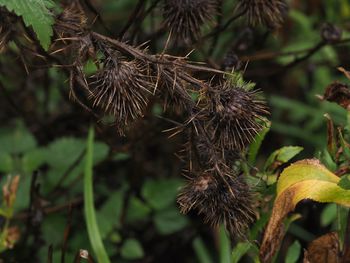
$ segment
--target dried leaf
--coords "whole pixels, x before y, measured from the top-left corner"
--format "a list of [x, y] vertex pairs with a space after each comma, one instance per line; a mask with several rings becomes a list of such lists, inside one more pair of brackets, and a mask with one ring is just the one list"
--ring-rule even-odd
[[321, 99], [336, 103], [342, 107], [348, 110], [350, 110], [350, 90], [348, 85], [337, 82], [333, 82], [327, 87], [324, 95]]
[[341, 72], [350, 80], [350, 71], [345, 70], [343, 67], [338, 67], [337, 69]]
[[332, 202], [346, 206], [350, 206], [350, 191], [343, 189], [337, 185], [340, 179], [340, 178], [328, 170], [316, 159], [312, 159], [310, 160], [303, 160], [295, 163], [286, 168], [282, 173], [277, 183], [277, 195], [269, 222], [265, 231], [262, 244], [260, 250], [260, 257], [262, 262], [270, 262], [280, 243], [282, 241], [283, 235], [280, 234], [283, 227], [283, 220], [295, 207], [297, 203], [304, 199], [311, 199], [320, 202]]
[[5, 204], [8, 208], [11, 208], [15, 202], [17, 190], [18, 189], [19, 181], [20, 177], [18, 175], [14, 177], [13, 178], [9, 177], [7, 182], [3, 187], [3, 200]]
[[340, 251], [339, 239], [336, 232], [331, 232], [312, 241], [309, 245], [307, 250], [304, 255], [304, 262], [315, 263], [336, 263], [340, 262], [340, 257], [339, 259]]
[[334, 125], [333, 121], [329, 115], [330, 114], [325, 114], [324, 116], [327, 120], [327, 149], [328, 151], [331, 155], [333, 157], [335, 156], [337, 149], [336, 137], [335, 136]]

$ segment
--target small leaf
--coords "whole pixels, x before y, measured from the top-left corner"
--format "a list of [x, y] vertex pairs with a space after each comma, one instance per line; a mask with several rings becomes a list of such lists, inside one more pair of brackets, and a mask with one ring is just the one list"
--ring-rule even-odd
[[154, 217], [154, 221], [156, 228], [160, 234], [166, 235], [174, 233], [182, 229], [188, 225], [188, 220], [186, 216], [182, 215], [176, 207], [175, 207], [161, 211], [158, 211]]
[[14, 167], [14, 165], [12, 157], [7, 153], [1, 153], [0, 151], [0, 172], [7, 173], [9, 173], [13, 171]]
[[139, 241], [135, 239], [130, 239], [132, 238], [125, 240], [121, 248], [121, 256], [125, 259], [133, 260], [142, 258], [144, 256], [144, 252], [142, 247]]
[[286, 163], [298, 154], [303, 150], [303, 147], [297, 146], [288, 146], [280, 148], [271, 154], [266, 162], [264, 169], [266, 170], [269, 168], [273, 170], [282, 164]]
[[337, 205], [332, 203], [331, 204], [327, 204], [322, 211], [320, 220], [321, 222], [321, 226], [324, 227], [328, 226], [329, 225], [333, 222], [334, 222], [337, 216]]
[[37, 143], [35, 137], [24, 127], [21, 126], [23, 125], [18, 125], [14, 131], [12, 130], [6, 131], [0, 135], [0, 146], [1, 144], [0, 152], [4, 153], [19, 154], [23, 153], [27, 151], [31, 150], [37, 146]]
[[130, 158], [130, 154], [126, 153], [118, 153], [114, 155], [113, 158], [114, 161], [121, 161], [128, 160]]
[[283, 226], [282, 221], [295, 207], [297, 203], [304, 199], [311, 199], [320, 202], [332, 202], [350, 207], [350, 191], [343, 189], [337, 185], [340, 179], [340, 178], [328, 170], [316, 159], [305, 160], [294, 163], [285, 169], [281, 174], [277, 183], [277, 196], [275, 200], [272, 212], [271, 217], [265, 231], [262, 244], [260, 250], [261, 262], [268, 262], [273, 256], [276, 251], [276, 247], [274, 244], [279, 243], [283, 237], [283, 234], [278, 234]]
[[109, 233], [113, 230], [114, 227], [116, 227], [120, 226], [120, 219], [123, 207], [124, 199], [124, 192], [122, 191], [117, 191], [110, 195], [108, 199], [97, 213], [97, 220], [99, 224], [100, 227], [100, 231], [102, 239], [105, 239]]
[[234, 248], [232, 252], [232, 263], [238, 263], [241, 258], [248, 252], [252, 245], [251, 243], [247, 242], [239, 242]]
[[175, 202], [178, 191], [179, 188], [183, 185], [183, 181], [179, 179], [175, 178], [171, 178], [169, 179], [149, 180], [144, 183], [142, 190], [142, 195], [151, 207], [157, 210], [163, 209], [167, 207], [171, 204]]
[[79, 159], [85, 148], [85, 145], [83, 140], [71, 137], [63, 137], [58, 139], [57, 139], [48, 146], [47, 158], [46, 158], [49, 165], [54, 168], [58, 168], [62, 170], [66, 169]]
[[134, 196], [132, 196], [129, 201], [127, 211], [126, 218], [126, 222], [130, 223], [134, 223], [140, 220], [146, 219], [149, 214], [150, 214], [151, 210], [152, 209], [146, 205], [148, 204], [146, 204], [136, 197]]
[[340, 180], [338, 184], [341, 188], [348, 190], [350, 190], [350, 175], [348, 174], [344, 175], [343, 175]]
[[17, 15], [22, 17], [24, 22], [26, 26], [32, 26], [41, 44], [46, 51], [50, 45], [51, 39], [50, 39], [53, 34], [52, 26], [54, 23], [54, 18], [53, 13], [48, 9], [54, 7], [55, 3], [50, 0], [0, 0], [0, 6], [6, 7], [9, 11], [13, 11]]
[[262, 143], [266, 135], [269, 131], [271, 127], [271, 122], [269, 122], [267, 121], [264, 128], [256, 135], [252, 143], [250, 144], [249, 149], [248, 156], [248, 160], [250, 164], [254, 164], [256, 160], [257, 153], [258, 153]]
[[36, 149], [26, 152], [22, 158], [22, 168], [25, 173], [30, 174], [40, 167], [40, 166], [44, 164], [46, 160], [47, 152], [46, 148], [36, 148]]
[[296, 240], [288, 249], [286, 257], [286, 259], [285, 263], [293, 263], [297, 262], [300, 256], [301, 248], [301, 247], [300, 243]]

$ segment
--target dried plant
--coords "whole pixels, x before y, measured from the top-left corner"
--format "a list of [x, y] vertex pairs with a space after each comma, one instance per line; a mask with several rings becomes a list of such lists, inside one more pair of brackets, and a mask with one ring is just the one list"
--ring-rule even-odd
[[78, 1], [74, 0], [65, 5], [64, 6], [63, 12], [59, 14], [56, 18], [56, 22], [54, 26], [54, 29], [57, 35], [62, 38], [65, 37], [81, 35], [87, 30], [88, 26], [88, 21], [82, 8]]
[[186, 42], [191, 42], [197, 40], [200, 36], [201, 26], [207, 22], [212, 20], [214, 15], [217, 13], [217, 7], [218, 5], [217, 0], [164, 0], [163, 11], [163, 16], [165, 20], [165, 24], [177, 38], [182, 40]]
[[280, 27], [283, 22], [286, 11], [288, 7], [285, 0], [239, 0], [237, 9], [241, 12], [245, 12], [248, 20], [248, 24], [255, 25], [261, 24], [266, 26], [270, 28], [275, 28]]
[[218, 167], [200, 173], [191, 179], [189, 183], [183, 188], [178, 198], [178, 202], [183, 213], [187, 213], [194, 208], [199, 214], [204, 216], [204, 220], [213, 226], [217, 226], [222, 222], [232, 237], [243, 237], [245, 231], [249, 224], [253, 221], [255, 216], [252, 206], [252, 195], [243, 177], [232, 174], [229, 167], [224, 166], [220, 168]]
[[13, 23], [11, 15], [6, 11], [0, 8], [0, 52], [5, 48], [11, 37], [12, 28], [11, 24]]
[[147, 72], [147, 67], [137, 60], [128, 61], [119, 54], [114, 52], [106, 57], [103, 68], [94, 75], [90, 84], [90, 95], [93, 102], [93, 106], [98, 106], [106, 112], [113, 114], [115, 116], [118, 127], [118, 130], [122, 135], [125, 128], [134, 120], [143, 116], [144, 111], [147, 106], [148, 96], [150, 94], [151, 84], [148, 79]]
[[214, 140], [224, 149], [236, 150], [242, 150], [252, 141], [254, 137], [262, 128], [263, 116], [268, 114], [267, 108], [265, 102], [258, 97], [258, 92], [250, 89], [243, 82], [243, 86], [228, 80], [210, 89], [206, 92], [205, 105], [206, 109], [199, 116], [199, 118], [213, 127]]

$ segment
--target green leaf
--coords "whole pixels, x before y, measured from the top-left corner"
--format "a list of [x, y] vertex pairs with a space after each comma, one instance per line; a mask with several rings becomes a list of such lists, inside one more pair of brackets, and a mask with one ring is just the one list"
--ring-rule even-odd
[[130, 154], [126, 153], [118, 153], [114, 155], [113, 158], [114, 161], [121, 161], [128, 160], [130, 158]]
[[202, 263], [211, 263], [213, 262], [211, 258], [210, 254], [207, 247], [205, 245], [203, 241], [200, 237], [197, 237], [193, 240], [192, 245], [199, 262]]
[[49, 165], [54, 168], [59, 168], [60, 170], [64, 170], [71, 166], [82, 154], [85, 148], [85, 145], [83, 140], [71, 137], [64, 137], [57, 139], [48, 146], [48, 150], [46, 159]]
[[250, 164], [254, 164], [255, 163], [257, 154], [266, 135], [269, 131], [271, 127], [271, 122], [266, 122], [265, 126], [255, 137], [254, 141], [250, 144], [249, 149], [248, 156], [248, 160]]
[[350, 175], [348, 174], [344, 175], [343, 175], [340, 180], [338, 184], [341, 188], [348, 190], [350, 190]]
[[160, 234], [166, 235], [174, 233], [182, 229], [188, 225], [188, 220], [186, 216], [182, 215], [176, 207], [172, 207], [172, 208], [161, 211], [158, 211], [155, 215], [153, 221], [154, 219], [155, 226], [157, 230]]
[[7, 153], [1, 153], [0, 151], [0, 172], [7, 173], [9, 173], [13, 171], [14, 167], [14, 165], [12, 157]]
[[117, 191], [110, 195], [108, 199], [98, 211], [97, 214], [97, 220], [99, 224], [100, 228], [100, 232], [102, 239], [105, 239], [109, 233], [113, 230], [114, 227], [119, 227], [120, 225], [120, 219], [122, 212], [124, 200], [124, 192], [122, 191]]
[[277, 183], [277, 194], [270, 219], [265, 231], [263, 241], [260, 248], [261, 254], [267, 257], [262, 259], [266, 261], [274, 254], [276, 246], [271, 245], [279, 242], [283, 235], [276, 237], [276, 233], [281, 233], [283, 226], [283, 220], [289, 212], [293, 211], [297, 203], [304, 199], [310, 199], [319, 202], [332, 202], [346, 206], [350, 206], [350, 191], [342, 188], [337, 185], [340, 179], [340, 178], [331, 172], [316, 159], [309, 160], [303, 160], [295, 163], [286, 168], [281, 174]]
[[299, 242], [296, 240], [288, 249], [286, 257], [286, 259], [285, 263], [295, 263], [299, 259], [301, 250], [301, 246]]
[[298, 154], [303, 150], [303, 147], [297, 146], [285, 146], [287, 147], [283, 147], [275, 151], [271, 154], [266, 162], [265, 166], [265, 170], [271, 166], [275, 163], [282, 164], [287, 162]]
[[54, 7], [55, 3], [50, 0], [0, 0], [0, 6], [6, 7], [9, 11], [13, 11], [17, 15], [22, 17], [24, 22], [26, 26], [31, 26], [36, 34], [43, 48], [47, 50], [50, 44], [53, 33], [52, 26], [54, 23], [54, 18], [53, 14], [49, 9]]
[[26, 152], [22, 158], [22, 168], [25, 173], [30, 174], [37, 169], [46, 162], [47, 151], [46, 148], [37, 148], [30, 151]]
[[328, 226], [329, 225], [333, 222], [334, 222], [337, 216], [337, 205], [332, 203], [331, 204], [327, 204], [322, 211], [320, 218], [321, 226], [324, 227]]
[[93, 163], [94, 131], [92, 127], [90, 127], [88, 136], [87, 145], [87, 149], [85, 159], [84, 185], [84, 205], [85, 219], [87, 226], [88, 233], [91, 245], [99, 263], [110, 263], [108, 256], [102, 241], [99, 229], [96, 218], [96, 214], [94, 205], [93, 188]]
[[248, 252], [252, 245], [251, 243], [247, 242], [239, 242], [234, 248], [232, 252], [232, 263], [238, 263], [241, 258]]
[[224, 226], [222, 225], [220, 225], [219, 232], [219, 242], [220, 246], [219, 249], [219, 253], [220, 263], [231, 263], [231, 243], [227, 233]]
[[139, 241], [135, 239], [130, 238], [130, 239], [125, 240], [121, 248], [121, 256], [125, 259], [133, 260], [142, 258], [144, 256], [144, 252], [142, 247]]
[[20, 154], [30, 150], [36, 147], [37, 143], [35, 137], [24, 127], [20, 124], [14, 129], [16, 130], [7, 130], [2, 133], [0, 137], [0, 152], [5, 153], [16, 154]]
[[129, 223], [133, 223], [147, 218], [151, 211], [151, 208], [146, 205], [148, 204], [146, 204], [136, 197], [134, 196], [132, 196], [129, 201], [127, 211], [126, 217], [126, 221]]
[[151, 207], [157, 210], [163, 209], [167, 207], [171, 204], [175, 202], [178, 191], [179, 188], [183, 185], [183, 181], [179, 179], [175, 178], [168, 178], [170, 179], [149, 180], [144, 183], [142, 190], [142, 195]]

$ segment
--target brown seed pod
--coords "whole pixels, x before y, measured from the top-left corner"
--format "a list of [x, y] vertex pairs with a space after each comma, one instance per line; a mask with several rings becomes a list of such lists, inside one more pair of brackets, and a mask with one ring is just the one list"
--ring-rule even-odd
[[183, 41], [188, 42], [194, 41], [198, 39], [200, 35], [200, 28], [206, 21], [211, 21], [213, 17], [217, 12], [217, 5], [218, 5], [216, 0], [164, 0], [163, 11], [163, 16], [165, 20], [165, 24], [171, 31], [177, 39], [185, 40]]
[[63, 12], [59, 14], [56, 18], [56, 22], [54, 26], [54, 29], [57, 35], [62, 38], [71, 36], [75, 37], [78, 35], [83, 35], [87, 28], [87, 18], [79, 2], [80, 1], [73, 0], [63, 7]]
[[342, 30], [338, 27], [332, 24], [328, 23], [324, 23], [321, 28], [321, 36], [324, 41], [328, 43], [336, 43], [340, 41], [342, 37]]
[[[181, 212], [186, 214], [192, 209], [196, 210], [199, 214], [204, 216], [204, 221], [212, 226], [216, 226], [223, 223], [232, 237], [242, 237], [249, 224], [253, 222], [255, 215], [252, 205], [252, 194], [242, 175], [237, 177], [227, 172], [223, 174], [218, 172], [215, 168], [215, 170], [208, 170], [195, 177], [183, 188], [178, 197], [178, 204], [179, 202]], [[227, 166], [225, 171], [228, 171]]]
[[237, 8], [239, 12], [245, 12], [248, 20], [248, 23], [254, 26], [260, 24], [264, 25], [270, 28], [276, 28], [280, 27], [284, 20], [285, 14], [288, 8], [287, 3], [283, 0], [239, 0]]
[[93, 106], [97, 106], [101, 108], [106, 112], [113, 114], [115, 116], [120, 134], [124, 134], [125, 128], [134, 120], [143, 116], [143, 114], [148, 102], [148, 96], [150, 92], [151, 85], [145, 74], [146, 69], [144, 65], [137, 61], [128, 61], [121, 57], [115, 54], [107, 57], [104, 63], [104, 68], [96, 73], [92, 78], [93, 81], [90, 84], [90, 96], [93, 101]]
[[224, 83], [215, 87], [207, 92], [207, 109], [200, 117], [210, 123], [214, 129], [214, 136], [213, 141], [217, 142], [223, 149], [238, 150], [243, 150], [253, 139], [256, 134], [262, 129], [262, 125], [259, 120], [263, 121], [263, 116], [268, 114], [266, 102], [258, 98], [258, 92], [242, 86], [235, 87], [231, 82], [225, 81]]
[[11, 24], [13, 24], [13, 17], [6, 11], [0, 8], [0, 52], [5, 48], [11, 37], [12, 27], [11, 29]]

